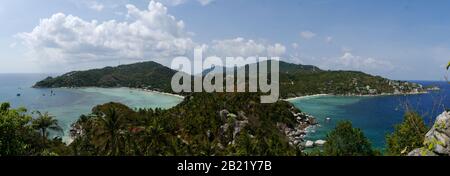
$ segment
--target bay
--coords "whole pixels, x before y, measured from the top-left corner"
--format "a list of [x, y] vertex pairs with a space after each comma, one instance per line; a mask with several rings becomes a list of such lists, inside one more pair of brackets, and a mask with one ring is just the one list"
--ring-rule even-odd
[[[290, 100], [297, 108], [316, 117], [319, 122], [318, 126], [309, 129], [306, 139], [311, 140], [325, 139], [327, 133], [333, 129], [339, 121], [347, 120], [351, 121], [354, 127], [360, 128], [369, 139], [374, 147], [383, 150], [385, 147], [385, 136], [393, 131], [395, 125], [402, 122], [404, 114], [408, 107], [423, 116], [424, 120], [427, 125], [433, 124], [435, 117], [444, 111], [445, 109], [450, 107], [450, 86], [447, 82], [425, 81], [413, 81], [421, 84], [425, 86], [430, 85], [435, 85], [440, 87], [441, 91], [432, 91], [426, 94], [402, 95], [372, 96], [314, 96], [306, 97]], [[332, 118], [328, 123], [326, 118]]]
[[174, 106], [181, 102], [183, 98], [164, 94], [127, 88], [69, 88], [41, 89], [31, 88], [35, 82], [49, 76], [48, 74], [0, 74], [0, 102], [9, 102], [13, 108], [23, 107], [27, 108], [29, 113], [36, 111], [48, 112], [58, 120], [59, 124], [64, 130], [64, 134], [53, 134], [63, 136], [63, 141], [70, 141], [69, 134], [70, 126], [78, 119], [80, 115], [90, 113], [92, 108], [97, 105], [112, 102], [119, 102], [133, 108], [159, 108], [166, 109]]

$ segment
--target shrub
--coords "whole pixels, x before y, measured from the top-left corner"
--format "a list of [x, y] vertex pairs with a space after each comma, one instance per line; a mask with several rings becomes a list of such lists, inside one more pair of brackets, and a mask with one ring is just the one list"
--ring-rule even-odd
[[366, 138], [361, 130], [357, 128], [353, 128], [351, 122], [347, 121], [343, 121], [338, 123], [335, 129], [328, 134], [326, 138], [327, 141], [324, 146], [324, 154], [330, 156], [371, 156], [375, 154], [368, 139]]

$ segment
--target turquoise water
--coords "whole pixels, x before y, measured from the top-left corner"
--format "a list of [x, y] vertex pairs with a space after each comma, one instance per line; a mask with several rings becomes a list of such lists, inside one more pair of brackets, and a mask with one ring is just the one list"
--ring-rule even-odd
[[[385, 145], [385, 135], [393, 131], [393, 126], [401, 122], [405, 110], [403, 104], [407, 103], [418, 112], [424, 116], [425, 122], [432, 123], [435, 117], [443, 111], [445, 107], [450, 107], [450, 84], [443, 82], [418, 82], [424, 85], [437, 84], [442, 91], [425, 94], [402, 96], [353, 97], [330, 96], [312, 97], [293, 100], [291, 102], [303, 111], [313, 115], [318, 119], [321, 125], [311, 129], [307, 137], [313, 140], [320, 139], [324, 139], [327, 133], [334, 128], [337, 122], [341, 120], [351, 120], [354, 126], [363, 130], [365, 134], [371, 141], [375, 148], [383, 149]], [[105, 89], [99, 88], [61, 89], [35, 89], [30, 87], [36, 82], [50, 75], [45, 74], [0, 74], [0, 102], [10, 102], [13, 107], [24, 107], [28, 108], [30, 112], [38, 110], [43, 112], [47, 111], [58, 119], [60, 124], [65, 131], [63, 139], [67, 141], [68, 130], [70, 129], [70, 125], [78, 119], [80, 115], [89, 113], [95, 105], [101, 104], [113, 101], [123, 103], [134, 108], [171, 108], [183, 100], [179, 98], [167, 95], [123, 88]], [[330, 122], [324, 122], [327, 117], [331, 118]], [[56, 95], [50, 96], [52, 90]], [[19, 92], [21, 96], [16, 96]]]
[[[417, 82], [426, 85], [438, 85], [442, 90], [438, 92], [431, 92], [427, 94], [388, 96], [360, 97], [326, 96], [322, 96], [302, 98], [291, 101], [295, 106], [308, 113], [316, 117], [321, 125], [311, 129], [306, 139], [316, 140], [319, 139], [324, 139], [329, 131], [334, 128], [337, 122], [343, 120], [350, 120], [354, 126], [363, 130], [365, 135], [368, 137], [375, 148], [382, 149], [385, 147], [385, 135], [393, 131], [394, 125], [402, 121], [405, 110], [405, 104], [407, 104], [413, 109], [423, 116], [426, 124], [432, 124], [436, 116], [444, 111], [444, 109], [450, 107], [450, 84], [443, 82]], [[324, 121], [327, 117], [331, 118], [330, 122]]]
[[[64, 131], [63, 139], [67, 142], [70, 128], [70, 125], [78, 119], [80, 115], [89, 113], [95, 105], [103, 104], [109, 102], [120, 102], [134, 108], [169, 108], [174, 106], [181, 102], [181, 98], [173, 96], [156, 93], [137, 90], [126, 88], [83, 88], [71, 89], [67, 88], [47, 89], [35, 89], [30, 87], [37, 81], [49, 75], [42, 74], [0, 74], [0, 102], [10, 102], [13, 107], [26, 107], [31, 112], [35, 111], [48, 112], [57, 118]], [[54, 95], [50, 96], [52, 90]], [[16, 95], [21, 93], [21, 97]]]

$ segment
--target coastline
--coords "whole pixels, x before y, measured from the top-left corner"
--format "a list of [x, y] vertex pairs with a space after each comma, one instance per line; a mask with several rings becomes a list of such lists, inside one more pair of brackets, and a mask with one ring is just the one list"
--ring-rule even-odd
[[171, 96], [183, 99], [186, 97], [176, 94], [169, 93], [157, 91], [149, 89], [140, 88], [136, 88], [122, 87], [124, 88], [128, 88], [134, 90], [142, 91], [147, 92], [160, 94], [165, 95]]
[[182, 99], [186, 98], [185, 97], [177, 94], [175, 94], [163, 92], [147, 89], [141, 88], [123, 87], [60, 87], [56, 88], [45, 88], [48, 89], [76, 89], [93, 88], [111, 89], [118, 88], [125, 88], [127, 89], [140, 91], [154, 93], [164, 95], [176, 97]]
[[351, 97], [369, 97], [388, 96], [403, 96], [412, 95], [427, 94], [430, 92], [428, 91], [424, 91], [422, 92], [417, 92], [399, 93], [384, 93], [371, 95], [369, 94], [365, 95], [349, 94], [316, 94], [301, 96], [288, 98], [282, 99], [280, 100], [287, 101], [292, 101], [300, 99], [310, 98], [314, 97], [331, 96]]
[[281, 100], [287, 101], [291, 101], [299, 99], [302, 99], [314, 97], [326, 96], [330, 96], [333, 94], [312, 94], [314, 95], [309, 95], [294, 97], [283, 99]]

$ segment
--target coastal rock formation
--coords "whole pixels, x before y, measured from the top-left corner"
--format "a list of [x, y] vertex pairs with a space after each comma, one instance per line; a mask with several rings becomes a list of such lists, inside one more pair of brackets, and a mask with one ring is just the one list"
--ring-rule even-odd
[[312, 148], [314, 146], [314, 142], [309, 140], [307, 142], [306, 140], [305, 147], [308, 148]]
[[408, 154], [408, 156], [437, 156], [436, 154], [424, 148], [418, 148], [416, 149], [415, 149]]
[[323, 145], [326, 141], [322, 140], [312, 141], [305, 141], [305, 139], [304, 138], [307, 132], [307, 128], [318, 124], [315, 117], [312, 116], [308, 114], [301, 112], [295, 111], [295, 107], [291, 107], [291, 112], [294, 117], [295, 117], [296, 121], [296, 125], [292, 128], [283, 123], [277, 123], [279, 130], [287, 136], [289, 140], [289, 144], [292, 146], [299, 148], [299, 149], [310, 148], [317, 146], [323, 146]]
[[322, 146], [327, 142], [324, 140], [316, 140], [314, 143], [315, 146]]
[[432, 128], [426, 133], [424, 143], [424, 147], [416, 149], [410, 152], [408, 156], [450, 156], [450, 111], [446, 111], [441, 114], [437, 117], [435, 122]]

